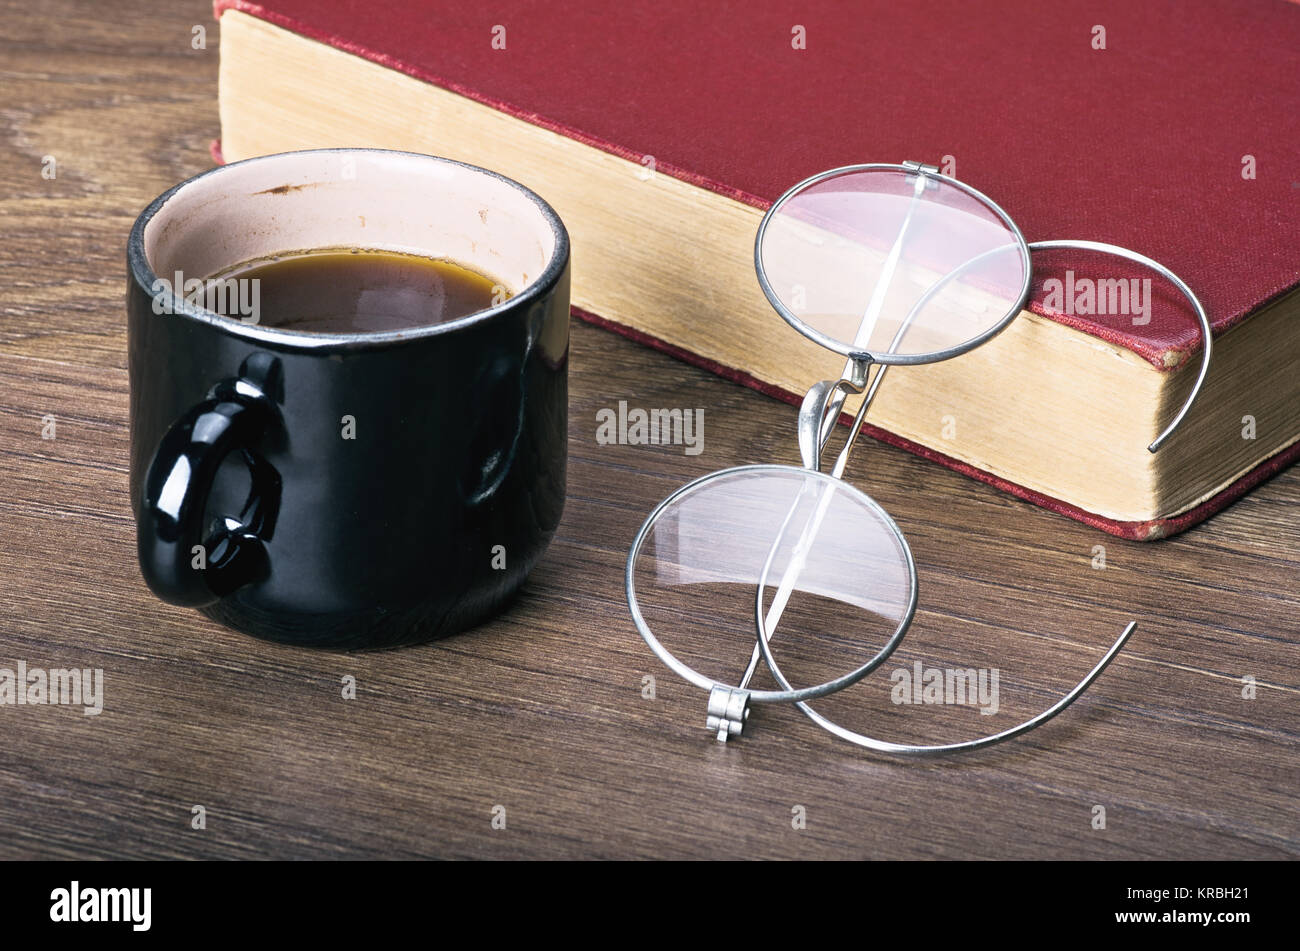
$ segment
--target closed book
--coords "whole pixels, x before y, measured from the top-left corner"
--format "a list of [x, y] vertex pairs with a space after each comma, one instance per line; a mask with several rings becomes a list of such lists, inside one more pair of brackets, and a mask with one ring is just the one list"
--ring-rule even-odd
[[[558, 209], [573, 239], [573, 298], [577, 315], [775, 396], [796, 402], [813, 382], [839, 376], [844, 360], [798, 335], [772, 311], [754, 275], [753, 239], [764, 210], [791, 185], [824, 169], [865, 162], [925, 161], [982, 191], [1003, 207], [1029, 240], [1082, 239], [1117, 244], [1153, 258], [1183, 278], [1202, 299], [1215, 330], [1214, 359], [1205, 388], [1183, 426], [1157, 455], [1145, 449], [1181, 405], [1198, 372], [1200, 345], [1195, 314], [1181, 296], [1143, 268], [1096, 255], [1058, 251], [1035, 254], [1031, 303], [999, 336], [957, 359], [891, 371], [867, 417], [870, 435], [1127, 539], [1152, 540], [1192, 527], [1300, 457], [1300, 95], [1300, 6], [1279, 2], [896, 3], [698, 4], [672, 0], [643, 4], [501, 2], [490, 6], [398, 0], [378, 6], [353, 0], [219, 0], [221, 155], [227, 162], [269, 152], [328, 146], [370, 146], [428, 152], [492, 168], [535, 189]], [[1147, 277], [1153, 286], [1121, 309], [1100, 307], [1088, 284], [1140, 288]]]

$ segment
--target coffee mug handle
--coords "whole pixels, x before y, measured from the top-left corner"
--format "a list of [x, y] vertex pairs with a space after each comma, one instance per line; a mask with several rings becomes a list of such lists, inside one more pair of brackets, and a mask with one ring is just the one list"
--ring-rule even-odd
[[[255, 448], [281, 426], [277, 404], [281, 387], [279, 360], [261, 352], [244, 361], [238, 377], [218, 383], [203, 400], [174, 423], [157, 448], [144, 481], [138, 525], [138, 553], [142, 574], [153, 593], [168, 603], [193, 607], [207, 606], [242, 585], [266, 577], [270, 566], [264, 543], [271, 535], [280, 500], [280, 476]], [[242, 452], [251, 476], [251, 490], [240, 517], [223, 516], [208, 534], [203, 523], [209, 495], [221, 464], [231, 452]]]

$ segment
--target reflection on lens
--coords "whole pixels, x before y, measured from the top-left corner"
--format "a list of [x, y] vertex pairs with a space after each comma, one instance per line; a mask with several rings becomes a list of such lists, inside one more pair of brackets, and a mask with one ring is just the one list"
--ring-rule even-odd
[[767, 576], [763, 607], [774, 642], [781, 641], [783, 670], [798, 689], [832, 680], [865, 663], [887, 643], [909, 616], [913, 598], [911, 558], [894, 523], [877, 505], [853, 487], [827, 475], [786, 466], [750, 466], [717, 472], [686, 487], [661, 508], [647, 529], [632, 567], [635, 604], [655, 638], [682, 662], [713, 681], [736, 684], [756, 644], [755, 601], [760, 578]]
[[801, 187], [779, 201], [765, 221], [757, 258], [769, 298], [804, 333], [820, 334], [842, 352], [869, 352], [888, 363], [889, 356], [940, 359], [995, 332], [1018, 313], [1027, 288], [1028, 254], [1022, 237], [988, 200], [947, 181], [927, 176], [918, 192], [918, 174], [892, 167], [843, 171]]

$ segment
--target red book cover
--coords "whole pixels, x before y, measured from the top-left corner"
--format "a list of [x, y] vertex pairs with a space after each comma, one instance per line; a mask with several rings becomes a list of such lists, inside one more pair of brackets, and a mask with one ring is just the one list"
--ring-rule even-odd
[[[1029, 239], [1082, 238], [1130, 247], [1158, 260], [1193, 285], [1219, 335], [1300, 285], [1300, 9], [1281, 0], [1134, 3], [1129, 0], [881, 3], [834, 2], [699, 4], [677, 0], [640, 4], [501, 2], [489, 6], [392, 0], [379, 7], [361, 0], [216, 0], [216, 13], [234, 8], [633, 161], [655, 155], [656, 171], [764, 208], [794, 183], [824, 169], [857, 163], [957, 157], [956, 175], [999, 202]], [[1155, 298], [1146, 326], [1041, 310], [1045, 316], [1128, 349], [1167, 371], [1199, 353], [1197, 323], [1185, 300]], [[881, 431], [871, 434], [1110, 532], [1136, 538], [1173, 534], [1205, 518], [1300, 457], [1300, 444], [1292, 445], [1198, 508], [1158, 523], [1116, 523], [1068, 506]], [[510, 56], [490, 42], [498, 26], [505, 26]], [[742, 368], [709, 367], [750, 384]]]

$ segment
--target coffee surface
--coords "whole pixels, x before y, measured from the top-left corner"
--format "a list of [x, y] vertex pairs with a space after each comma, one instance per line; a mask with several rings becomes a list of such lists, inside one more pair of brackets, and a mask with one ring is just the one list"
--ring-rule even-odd
[[[408, 329], [448, 322], [497, 305], [511, 296], [508, 290], [485, 276], [453, 262], [398, 252], [361, 249], [325, 249], [245, 262], [209, 279], [257, 282], [255, 294], [252, 285], [242, 285], [238, 294], [225, 295], [213, 309], [225, 316], [248, 321], [251, 315], [259, 325], [312, 333], [359, 333]], [[256, 315], [248, 314], [251, 301], [256, 301]]]

